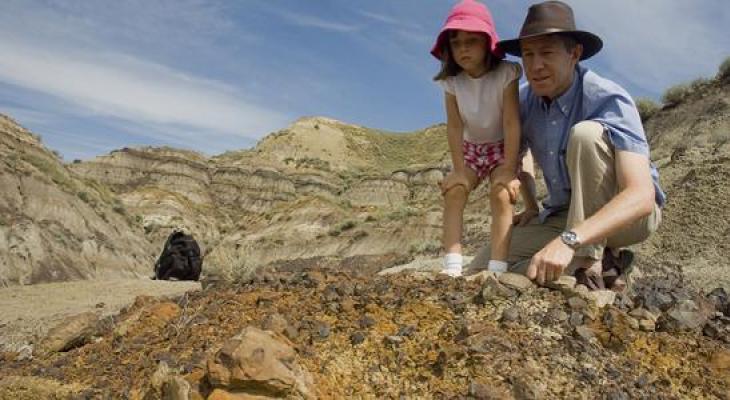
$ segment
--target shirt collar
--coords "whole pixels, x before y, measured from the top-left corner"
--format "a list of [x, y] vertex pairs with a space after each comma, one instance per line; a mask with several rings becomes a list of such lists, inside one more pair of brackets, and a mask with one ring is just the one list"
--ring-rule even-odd
[[[551, 105], [557, 106], [560, 111], [566, 116], [568, 116], [572, 108], [576, 94], [580, 75], [578, 72], [578, 67], [577, 65], [575, 70], [574, 70], [572, 83], [570, 87], [567, 91], [557, 98], [551, 102]], [[541, 107], [544, 111], [548, 111], [550, 106], [540, 97], [539, 99], [539, 103]]]

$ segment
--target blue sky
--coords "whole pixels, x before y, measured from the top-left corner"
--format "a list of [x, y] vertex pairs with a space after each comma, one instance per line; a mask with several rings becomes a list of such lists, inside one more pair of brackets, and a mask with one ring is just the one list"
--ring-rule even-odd
[[[0, 9], [0, 110], [41, 136], [48, 147], [60, 151], [66, 160], [87, 159], [129, 145], [164, 145], [197, 150], [209, 155], [249, 147], [268, 133], [284, 128], [301, 116], [318, 115], [389, 131], [413, 131], [444, 121], [442, 93], [431, 80], [439, 64], [427, 53], [453, 1], [421, 0], [226, 0], [1, 0]], [[604, 38], [604, 50], [585, 64], [625, 86], [634, 97], [658, 98], [667, 87], [699, 77], [713, 77], [723, 59], [730, 55], [730, 8], [726, 0], [573, 0], [578, 26]], [[516, 37], [531, 1], [515, 0], [488, 0], [502, 38]]]

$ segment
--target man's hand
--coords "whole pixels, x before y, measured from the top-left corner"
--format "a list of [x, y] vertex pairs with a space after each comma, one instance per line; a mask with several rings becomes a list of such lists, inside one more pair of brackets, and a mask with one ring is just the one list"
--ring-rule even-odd
[[575, 251], [560, 240], [560, 238], [556, 238], [547, 245], [532, 257], [531, 261], [526, 274], [529, 279], [536, 280], [538, 284], [542, 285], [546, 282], [557, 280], [571, 261], [574, 255]]
[[513, 220], [513, 225], [520, 226], [525, 226], [534, 218], [539, 215], [539, 210], [530, 208], [528, 208], [518, 214], [514, 215]]
[[455, 186], [462, 185], [465, 189], [468, 193], [471, 189], [468, 178], [464, 172], [460, 171], [451, 171], [440, 184], [442, 195]]

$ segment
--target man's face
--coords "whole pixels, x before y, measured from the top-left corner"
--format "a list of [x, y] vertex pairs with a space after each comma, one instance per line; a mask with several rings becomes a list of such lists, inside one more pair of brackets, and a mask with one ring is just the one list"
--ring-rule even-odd
[[565, 92], [571, 85], [575, 66], [579, 60], [582, 53], [582, 47], [579, 43], [572, 51], [567, 50], [563, 41], [554, 35], [544, 35], [533, 38], [524, 39], [520, 41], [523, 64], [527, 79], [533, 91], [539, 96], [555, 99]]

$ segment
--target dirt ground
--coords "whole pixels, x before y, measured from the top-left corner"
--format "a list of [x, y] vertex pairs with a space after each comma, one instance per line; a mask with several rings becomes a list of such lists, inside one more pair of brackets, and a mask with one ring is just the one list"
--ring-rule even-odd
[[95, 311], [104, 316], [116, 314], [125, 306], [131, 304], [137, 296], [143, 295], [154, 296], [177, 296], [189, 291], [200, 290], [200, 282], [166, 281], [158, 281], [146, 279], [119, 279], [99, 281], [92, 280], [19, 286], [0, 288], [0, 350], [12, 351], [25, 344], [31, 343], [44, 336], [48, 330], [68, 317], [89, 311]]

